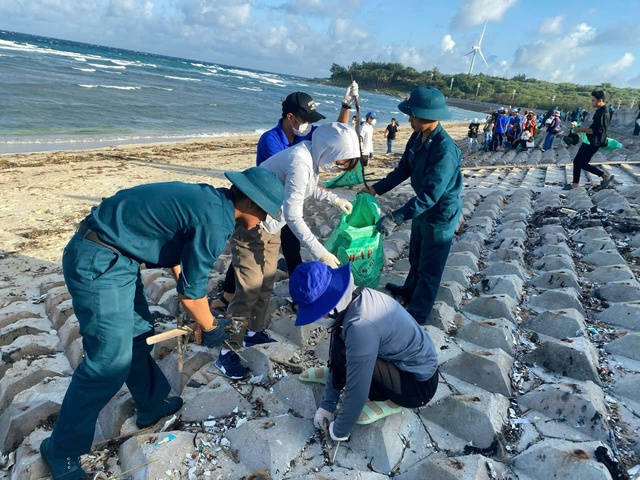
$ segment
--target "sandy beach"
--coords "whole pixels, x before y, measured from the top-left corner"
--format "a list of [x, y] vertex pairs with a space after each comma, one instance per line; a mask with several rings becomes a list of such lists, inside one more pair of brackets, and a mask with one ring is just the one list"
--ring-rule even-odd
[[[110, 196], [119, 190], [146, 183], [170, 181], [205, 182], [217, 186], [229, 186], [223, 171], [245, 169], [255, 164], [255, 154], [258, 135], [169, 143], [120, 146], [94, 150], [82, 150], [0, 155], [0, 187], [3, 195], [0, 204], [0, 260], [3, 272], [0, 282], [0, 298], [36, 295], [30, 289], [34, 278], [61, 272], [60, 261], [63, 249], [81, 219], [104, 197]], [[374, 148], [376, 155], [366, 172], [374, 178], [380, 177], [395, 165], [411, 132], [410, 126], [403, 122], [394, 145], [395, 155], [386, 155], [385, 125], [376, 129]], [[466, 135], [466, 124], [450, 123], [445, 127], [457, 141]], [[335, 173], [327, 172], [322, 175], [323, 180], [331, 178]]]

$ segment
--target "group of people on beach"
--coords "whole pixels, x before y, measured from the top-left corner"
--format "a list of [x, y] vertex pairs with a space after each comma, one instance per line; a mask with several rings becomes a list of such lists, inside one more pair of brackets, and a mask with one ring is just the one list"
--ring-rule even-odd
[[[434, 396], [438, 383], [437, 356], [433, 342], [423, 328], [432, 309], [461, 210], [461, 151], [439, 122], [451, 118], [442, 93], [433, 87], [417, 87], [398, 107], [408, 118], [413, 131], [397, 167], [383, 179], [361, 190], [359, 195], [384, 195], [409, 178], [415, 194], [405, 205], [381, 217], [375, 229], [386, 237], [405, 222], [411, 220], [410, 271], [403, 285], [386, 284], [387, 291], [403, 300], [407, 308], [382, 292], [355, 285], [349, 264], [344, 265], [316, 239], [304, 220], [303, 207], [310, 197], [338, 208], [341, 213], [351, 214], [353, 203], [318, 186], [319, 168], [329, 164], [348, 171], [369, 158], [355, 129], [347, 124], [351, 106], [359, 93], [355, 81], [346, 90], [336, 122], [314, 124], [323, 119], [310, 95], [295, 91], [282, 102], [282, 116], [274, 128], [264, 133], [257, 144], [256, 166], [240, 172], [225, 172], [231, 188], [173, 182], [143, 185], [120, 191], [93, 207], [63, 251], [63, 271], [83, 340], [84, 358], [74, 372], [51, 436], [44, 440], [39, 449], [55, 480], [89, 479], [79, 459], [91, 449], [98, 414], [125, 383], [137, 409], [136, 425], [143, 429], [180, 410], [184, 400], [171, 392], [169, 382], [154, 360], [147, 340], [156, 333], [143, 288], [140, 267], [169, 268], [176, 281], [178, 296], [184, 311], [202, 330], [202, 346], [221, 349], [214, 365], [229, 379], [242, 379], [249, 373], [235, 350], [275, 341], [267, 332], [267, 309], [275, 278], [279, 251], [282, 246], [290, 278], [290, 295], [296, 309], [296, 325], [326, 326], [332, 334], [328, 367], [312, 368], [300, 375], [300, 380], [325, 383], [324, 395], [313, 421], [319, 429], [326, 425], [333, 441], [347, 441], [355, 425], [371, 423], [401, 410], [423, 406]], [[207, 287], [209, 274], [228, 241], [233, 258], [222, 292], [209, 301]], [[315, 261], [303, 263], [299, 251], [303, 245]]]
[[[595, 109], [591, 126], [582, 128], [581, 124], [587, 116], [587, 111], [579, 107], [567, 115], [556, 107], [552, 107], [543, 115], [526, 109], [521, 116], [519, 108], [513, 108], [507, 114], [507, 108], [501, 107], [488, 115], [484, 120], [483, 130], [484, 134], [484, 142], [482, 148], [477, 140], [481, 124], [477, 117], [468, 126], [468, 152], [474, 147], [494, 151], [513, 148], [521, 152], [535, 147], [535, 137], [544, 128], [545, 136], [540, 148], [542, 152], [550, 150], [556, 137], [563, 136], [563, 122], [568, 116], [571, 120], [571, 128], [568, 136], [573, 139], [573, 145], [578, 143], [577, 133], [585, 133], [587, 141], [583, 142], [573, 160], [573, 168], [572, 183], [563, 185], [563, 190], [570, 190], [578, 187], [582, 170], [586, 171], [602, 178], [601, 187], [606, 189], [612, 183], [614, 176], [590, 164], [591, 159], [599, 149], [607, 146], [607, 132], [613, 113], [605, 104], [605, 91], [595, 89], [591, 94], [591, 105]], [[640, 133], [640, 121], [637, 128]]]

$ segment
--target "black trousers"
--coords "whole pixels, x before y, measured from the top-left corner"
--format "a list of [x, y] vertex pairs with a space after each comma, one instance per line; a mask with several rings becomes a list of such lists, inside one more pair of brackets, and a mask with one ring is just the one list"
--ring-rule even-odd
[[573, 183], [578, 184], [580, 180], [581, 171], [583, 170], [601, 177], [605, 174], [603, 171], [596, 167], [589, 165], [590, 161], [599, 148], [599, 147], [592, 144], [583, 144], [580, 147], [573, 161]]
[[[281, 231], [281, 246], [289, 274], [293, 272], [297, 266], [301, 264], [302, 262], [300, 251], [301, 247], [299, 240], [286, 224]], [[223, 286], [223, 291], [231, 294], [235, 293], [235, 271], [232, 263], [230, 264], [226, 274]]]
[[369, 399], [375, 401], [381, 401], [390, 400], [400, 406], [408, 408], [417, 408], [426, 405], [436, 393], [438, 385], [438, 369], [431, 378], [425, 381], [418, 381], [414, 374], [400, 370], [392, 363], [379, 358], [377, 358], [369, 393]]

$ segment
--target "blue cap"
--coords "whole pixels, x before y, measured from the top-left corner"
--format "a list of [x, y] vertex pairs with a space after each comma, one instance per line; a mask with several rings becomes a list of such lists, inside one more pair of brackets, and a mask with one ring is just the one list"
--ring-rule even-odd
[[376, 119], [378, 118], [376, 113], [374, 112], [368, 112], [366, 115], [367, 120], [369, 118]]
[[447, 108], [444, 95], [437, 89], [433, 87], [418, 87], [411, 92], [408, 99], [401, 102], [398, 107], [400, 111], [415, 118], [419, 118], [425, 120], [447, 120], [452, 118], [452, 115], [448, 108]]
[[264, 168], [256, 167], [252, 167], [241, 172], [225, 172], [225, 176], [241, 191], [268, 214], [272, 217], [277, 218], [280, 214], [284, 198], [284, 187], [276, 175], [272, 172]]
[[298, 304], [295, 325], [300, 326], [312, 323], [327, 315], [334, 309], [349, 288], [351, 272], [349, 263], [334, 270], [320, 261], [314, 261], [300, 264], [290, 276], [289, 287], [292, 300]]

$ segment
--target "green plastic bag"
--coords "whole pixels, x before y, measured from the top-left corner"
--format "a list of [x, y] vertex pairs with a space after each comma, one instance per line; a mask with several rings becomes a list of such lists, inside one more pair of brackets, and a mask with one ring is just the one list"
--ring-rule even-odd
[[380, 281], [384, 259], [383, 242], [382, 235], [376, 231], [375, 225], [380, 217], [380, 209], [378, 201], [368, 193], [359, 193], [356, 197], [352, 213], [349, 215], [343, 214], [339, 224], [327, 240], [325, 247], [338, 258], [342, 265], [351, 262], [351, 270], [356, 285], [376, 288]]
[[[607, 136], [607, 146], [599, 149], [605, 151], [611, 151], [622, 147], [623, 145], [618, 141]], [[587, 136], [584, 132], [578, 132], [577, 135], [579, 136], [583, 143], [588, 144], [590, 143]]]
[[355, 168], [351, 170], [343, 172], [334, 178], [324, 183], [324, 188], [332, 188], [356, 185], [364, 183], [362, 166], [359, 161]]

